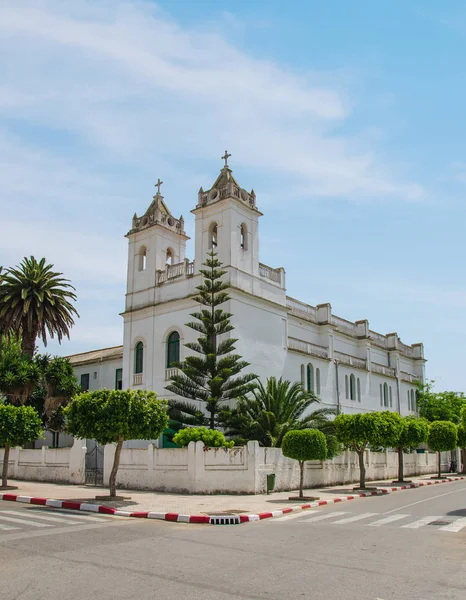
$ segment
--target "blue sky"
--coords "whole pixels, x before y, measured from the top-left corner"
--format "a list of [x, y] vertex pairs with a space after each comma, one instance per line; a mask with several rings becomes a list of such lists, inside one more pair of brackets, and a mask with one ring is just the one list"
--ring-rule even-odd
[[286, 268], [288, 294], [310, 303], [331, 302], [335, 314], [353, 320], [368, 318], [372, 329], [384, 333], [396, 331], [405, 343], [424, 341], [428, 375], [440, 389], [466, 390], [464, 355], [466, 288], [463, 266], [466, 176], [466, 85], [462, 76], [466, 49], [466, 5], [461, 1], [293, 1], [189, 1], [141, 2], [113, 0], [0, 0], [0, 178], [2, 221], [0, 240], [0, 264], [15, 265], [26, 255], [44, 256], [75, 283], [81, 317], [68, 343], [49, 345], [49, 351], [66, 354], [121, 343], [126, 269], [126, 234], [134, 212], [141, 214], [150, 203], [158, 176], [164, 181], [163, 196], [175, 216], [185, 215], [188, 233], [192, 233], [191, 209], [195, 205], [199, 186], [208, 187], [216, 178], [225, 147], [233, 154], [230, 163], [241, 185], [256, 191], [261, 220], [261, 261]]

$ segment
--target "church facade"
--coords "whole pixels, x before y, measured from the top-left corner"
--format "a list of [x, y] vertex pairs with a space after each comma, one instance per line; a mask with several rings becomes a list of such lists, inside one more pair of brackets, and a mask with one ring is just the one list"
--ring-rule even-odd
[[251, 365], [248, 369], [264, 380], [271, 375], [294, 381], [300, 381], [319, 396], [323, 406], [337, 408], [342, 412], [360, 412], [378, 410], [394, 410], [404, 415], [415, 414], [415, 389], [418, 381], [424, 381], [424, 352], [422, 343], [410, 345], [402, 343], [397, 333], [382, 334], [372, 331], [367, 320], [352, 322], [334, 315], [330, 303], [313, 306], [286, 295], [285, 268], [267, 266], [259, 261], [259, 211], [254, 190], [249, 192], [238, 184], [227, 162], [229, 155], [225, 152], [225, 164], [213, 185], [206, 191], [201, 187], [193, 213], [195, 221], [194, 257], [191, 261], [186, 255], [186, 236], [183, 217], [174, 218], [160, 191], [161, 182], [150, 206], [143, 216], [134, 215], [128, 237], [128, 263], [123, 346], [70, 356], [84, 390], [104, 387], [152, 389], [165, 398], [174, 397], [164, 389], [175, 369], [173, 363], [186, 357], [185, 343], [196, 340], [196, 332], [186, 326], [192, 312], [199, 309], [193, 298], [203, 278], [199, 272], [208, 253], [214, 249], [223, 265], [230, 300], [221, 307], [233, 315], [231, 321], [235, 328], [231, 335], [238, 339], [236, 350]]

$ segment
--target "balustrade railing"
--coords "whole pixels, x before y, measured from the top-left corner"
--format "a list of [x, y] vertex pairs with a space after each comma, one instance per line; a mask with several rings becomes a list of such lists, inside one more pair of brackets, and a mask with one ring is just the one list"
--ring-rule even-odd
[[395, 369], [381, 365], [377, 363], [372, 362], [371, 365], [371, 371], [377, 373], [385, 375], [391, 377], [395, 377]]
[[166, 368], [165, 371], [165, 379], [166, 381], [171, 379], [172, 376], [176, 375], [179, 371], [179, 369], [175, 367], [170, 367], [172, 368]]
[[326, 347], [311, 343], [305, 341], [290, 337], [288, 337], [288, 349], [296, 351], [326, 359], [328, 358], [328, 348]]
[[143, 381], [143, 373], [133, 374], [133, 385], [142, 385]]
[[157, 271], [156, 278], [157, 286], [167, 281], [175, 279], [186, 276], [192, 276], [194, 273], [194, 261], [190, 262], [187, 260], [173, 265], [167, 265], [164, 271]]
[[291, 297], [286, 297], [286, 304], [291, 314], [298, 317], [312, 322], [317, 323], [317, 312], [316, 308], [310, 305], [301, 302]]
[[367, 363], [366, 359], [361, 358], [350, 355], [336, 351], [334, 353], [334, 358], [341, 363], [358, 368], [363, 369], [367, 369]]
[[259, 273], [261, 277], [266, 278], [276, 283], [281, 283], [281, 269], [274, 269], [264, 264], [259, 263]]

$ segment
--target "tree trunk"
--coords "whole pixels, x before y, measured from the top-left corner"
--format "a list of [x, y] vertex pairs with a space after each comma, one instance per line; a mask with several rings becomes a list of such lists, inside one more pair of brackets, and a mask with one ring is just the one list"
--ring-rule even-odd
[[299, 497], [302, 498], [303, 496], [303, 490], [304, 470], [304, 461], [299, 461], [300, 471], [300, 476], [299, 493]]
[[440, 480], [441, 478], [441, 453], [439, 450], [438, 455], [438, 466], [439, 474], [438, 476]]
[[9, 461], [10, 449], [10, 445], [6, 444], [4, 448], [3, 468], [2, 471], [2, 487], [7, 487], [8, 481], [8, 469]]
[[364, 459], [364, 449], [365, 451], [364, 447], [362, 450], [357, 451], [359, 460], [360, 476], [360, 489], [365, 489], [366, 485], [366, 473]]
[[113, 464], [111, 473], [109, 479], [109, 483], [110, 497], [116, 497], [116, 479], [117, 473], [119, 466], [120, 458], [122, 447], [124, 440], [122, 436], [119, 436], [115, 452]]
[[213, 411], [211, 411], [210, 416], [210, 429], [213, 430], [215, 429], [215, 412]]
[[403, 483], [404, 479], [404, 465], [403, 448], [397, 448], [398, 456], [398, 481]]
[[22, 334], [21, 350], [23, 355], [29, 356], [31, 358], [33, 357], [34, 353], [37, 334], [36, 332], [29, 332], [27, 328], [27, 320], [23, 321]]

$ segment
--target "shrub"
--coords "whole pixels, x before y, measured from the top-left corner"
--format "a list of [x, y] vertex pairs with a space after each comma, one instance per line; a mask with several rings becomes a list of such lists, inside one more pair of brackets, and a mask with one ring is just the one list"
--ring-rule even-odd
[[174, 443], [183, 447], [187, 446], [191, 441], [195, 442], [202, 441], [206, 447], [221, 447], [232, 448], [234, 445], [234, 441], [226, 441], [224, 434], [218, 430], [208, 429], [205, 427], [192, 427], [179, 430], [173, 438]]
[[327, 443], [325, 435], [321, 431], [310, 429], [305, 430], [295, 430], [287, 432], [283, 438], [282, 447], [282, 451], [284, 456], [297, 460], [300, 467], [300, 480], [299, 491], [300, 497], [303, 497], [303, 484], [304, 462], [310, 460], [325, 460], [327, 457]]

